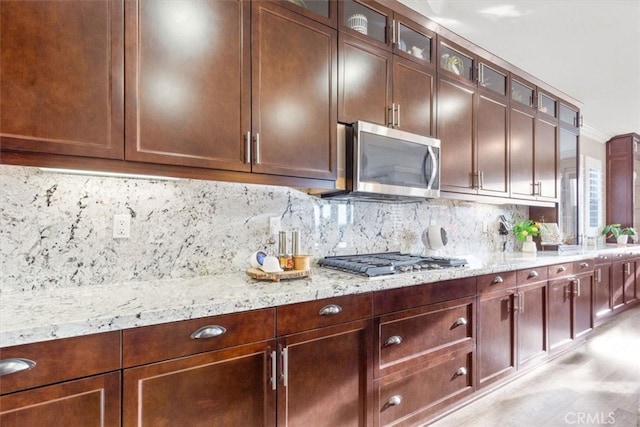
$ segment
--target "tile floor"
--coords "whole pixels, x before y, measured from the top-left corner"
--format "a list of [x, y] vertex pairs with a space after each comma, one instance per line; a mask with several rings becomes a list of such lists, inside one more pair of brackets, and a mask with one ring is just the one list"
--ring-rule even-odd
[[430, 427], [540, 427], [593, 426], [640, 427], [640, 305], [622, 313], [590, 334], [585, 344], [489, 394], [435, 423]]

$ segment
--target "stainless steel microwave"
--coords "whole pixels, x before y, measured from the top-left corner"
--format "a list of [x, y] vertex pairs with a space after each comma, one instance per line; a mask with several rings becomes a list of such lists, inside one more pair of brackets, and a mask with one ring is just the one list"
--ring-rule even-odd
[[356, 199], [382, 201], [418, 201], [427, 198], [437, 198], [440, 194], [440, 140], [410, 133], [404, 131], [361, 121], [348, 125], [338, 125], [338, 178], [335, 191], [322, 194], [322, 198]]

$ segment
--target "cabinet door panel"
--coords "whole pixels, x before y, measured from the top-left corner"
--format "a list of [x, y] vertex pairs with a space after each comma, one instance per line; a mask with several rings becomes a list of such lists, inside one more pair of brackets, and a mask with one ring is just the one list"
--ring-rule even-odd
[[558, 183], [557, 178], [558, 172], [557, 159], [558, 147], [557, 124], [545, 120], [537, 119], [535, 129], [535, 182], [538, 183], [538, 190], [539, 196], [548, 199], [557, 199]]
[[592, 298], [594, 277], [590, 274], [578, 275], [578, 281], [573, 286], [578, 288], [574, 290], [574, 312], [573, 335], [574, 339], [583, 335], [593, 328], [593, 313]]
[[116, 427], [120, 425], [120, 372], [112, 373], [29, 390], [0, 397], [0, 424], [4, 427], [46, 426], [89, 426]]
[[614, 310], [619, 308], [624, 305], [624, 291], [625, 273], [624, 275], [625, 263], [623, 262], [614, 262], [611, 267], [611, 276], [612, 302]]
[[0, 102], [1, 106], [0, 125], [3, 149], [10, 149], [96, 157], [123, 158], [124, 149], [123, 128], [123, 62], [122, 31], [123, 10], [121, 2], [107, 1], [3, 1], [0, 10], [1, 47], [0, 72], [2, 83], [0, 87]]
[[393, 101], [396, 105], [398, 118], [395, 123], [399, 123], [397, 128], [413, 133], [432, 137], [435, 131], [434, 127], [434, 73], [428, 68], [404, 59], [395, 57], [394, 61], [393, 78]]
[[257, 172], [312, 178], [336, 179], [336, 157], [337, 124], [336, 115], [337, 80], [337, 31], [277, 6], [270, 2], [252, 2], [252, 17], [253, 33], [252, 46], [252, 128], [257, 138], [254, 145], [252, 171]]
[[340, 33], [339, 49], [340, 53], [339, 84], [339, 97], [338, 118], [340, 122], [349, 123], [359, 120], [366, 121], [386, 126], [390, 123], [390, 115], [387, 109], [391, 107], [391, 92], [392, 54], [384, 50], [373, 47], [359, 40]]
[[572, 281], [560, 279], [549, 283], [549, 348], [552, 350], [572, 340], [572, 294], [573, 290], [572, 285]]
[[533, 163], [534, 149], [534, 141], [533, 137], [534, 127], [534, 116], [529, 113], [515, 109], [511, 109], [510, 120], [510, 177], [511, 193], [513, 197], [520, 197], [531, 198], [533, 194], [534, 162]]
[[286, 350], [287, 370], [283, 377], [287, 382], [286, 386], [281, 380], [278, 401], [278, 425], [296, 427], [316, 426], [320, 427], [347, 426], [370, 426], [372, 421], [370, 414], [371, 383], [372, 379], [370, 354], [371, 348], [372, 324], [371, 320], [365, 320], [285, 337], [279, 340], [279, 346]]
[[474, 91], [466, 86], [440, 79], [438, 90], [438, 106], [437, 131], [438, 137], [441, 141], [441, 177], [442, 189], [446, 191], [467, 192], [476, 191], [472, 188], [473, 152], [473, 135]]
[[250, 170], [250, 163], [245, 162], [245, 135], [250, 129], [250, 60], [249, 49], [250, 35], [248, 3], [239, 1], [194, 0], [180, 1], [173, 0], [160, 2], [130, 1], [127, 5], [127, 109], [126, 155], [129, 160], [245, 171]]
[[508, 108], [504, 99], [495, 99], [481, 95], [478, 101], [477, 138], [477, 171], [480, 175], [478, 184], [480, 193], [499, 196], [505, 196], [508, 192], [508, 151], [507, 136], [509, 131], [508, 126]]
[[273, 426], [275, 422], [275, 393], [270, 386], [271, 354], [274, 344], [258, 343], [134, 368], [124, 370], [124, 397], [123, 426], [164, 426]]
[[547, 335], [546, 331], [547, 325], [546, 321], [547, 317], [547, 282], [542, 282], [521, 287], [518, 287], [519, 296], [518, 301], [519, 311], [517, 320], [518, 342], [517, 352], [518, 354], [518, 369], [522, 368], [543, 359], [547, 354]]
[[479, 333], [478, 340], [477, 367], [479, 388], [484, 386], [515, 371], [516, 364], [515, 353], [515, 319], [513, 314], [514, 290], [510, 289], [486, 294], [479, 297], [478, 308], [478, 329]]
[[608, 263], [607, 265], [597, 265], [595, 270], [594, 297], [594, 311], [596, 322], [611, 314], [612, 308], [610, 280], [610, 275], [611, 267]]

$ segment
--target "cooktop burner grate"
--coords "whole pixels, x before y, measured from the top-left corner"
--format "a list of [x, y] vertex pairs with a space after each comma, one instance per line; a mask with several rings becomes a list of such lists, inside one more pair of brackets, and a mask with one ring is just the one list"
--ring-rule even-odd
[[321, 266], [370, 277], [414, 272], [426, 270], [460, 267], [464, 267], [467, 263], [465, 259], [415, 255], [411, 254], [405, 254], [398, 252], [386, 252], [388, 253], [365, 254], [323, 257], [318, 263]]

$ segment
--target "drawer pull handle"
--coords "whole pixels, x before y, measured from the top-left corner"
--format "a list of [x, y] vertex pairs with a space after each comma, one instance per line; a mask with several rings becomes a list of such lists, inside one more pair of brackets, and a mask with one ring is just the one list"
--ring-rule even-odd
[[0, 377], [6, 375], [16, 373], [34, 368], [37, 363], [29, 359], [21, 358], [8, 358], [10, 359], [0, 360]]
[[528, 276], [529, 279], [532, 278], [538, 277], [539, 276], [538, 272], [534, 270], [535, 271], [531, 271]]
[[584, 262], [580, 264], [581, 269], [582, 268], [586, 268], [589, 267], [589, 264], [586, 262]]
[[466, 367], [461, 367], [459, 368], [458, 368], [453, 377], [464, 376], [468, 374], [468, 371]]
[[386, 339], [384, 343], [384, 346], [387, 347], [400, 344], [402, 341], [403, 340], [401, 336], [395, 335]]
[[191, 334], [190, 337], [192, 339], [206, 339], [216, 337], [222, 335], [228, 331], [224, 327], [217, 325], [211, 325], [205, 326], [200, 328]]
[[458, 326], [463, 326], [467, 324], [468, 322], [466, 318], [462, 317], [460, 317], [454, 322], [453, 326], [454, 328]]
[[494, 278], [494, 280], [490, 283], [493, 284], [499, 284], [504, 282], [503, 278], [500, 276], [498, 276]]
[[329, 304], [320, 309], [319, 314], [319, 315], [323, 316], [334, 315], [338, 314], [342, 311], [342, 307], [338, 305], [334, 304]]
[[404, 398], [400, 395], [395, 395], [391, 397], [390, 397], [386, 403], [385, 402], [385, 407], [397, 406], [401, 404], [403, 399]]
[[566, 271], [566, 267], [564, 266], [560, 266], [557, 270], [558, 273], [564, 272]]

